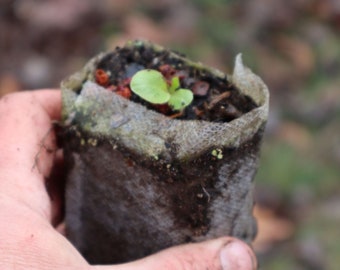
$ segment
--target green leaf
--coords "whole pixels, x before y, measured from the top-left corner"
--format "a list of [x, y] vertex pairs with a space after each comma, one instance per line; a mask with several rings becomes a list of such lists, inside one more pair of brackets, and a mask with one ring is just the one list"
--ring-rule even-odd
[[180, 82], [179, 77], [173, 77], [171, 81], [171, 85], [169, 89], [170, 94], [173, 94], [176, 90], [180, 88]]
[[160, 104], [167, 103], [170, 98], [170, 94], [168, 91], [168, 86], [166, 81], [161, 73], [155, 70], [146, 69], [137, 72], [132, 78], [130, 83], [130, 87], [133, 92], [145, 100], [151, 103], [156, 104]]
[[181, 110], [187, 106], [192, 102], [193, 98], [193, 94], [191, 90], [185, 89], [179, 89], [173, 93], [170, 98], [168, 102], [168, 103], [172, 108], [174, 110]]

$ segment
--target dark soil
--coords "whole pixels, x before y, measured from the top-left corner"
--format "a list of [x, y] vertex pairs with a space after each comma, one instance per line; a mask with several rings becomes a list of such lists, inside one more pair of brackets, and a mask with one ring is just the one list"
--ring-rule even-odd
[[[117, 47], [113, 52], [108, 54], [98, 63], [96, 72], [100, 72], [104, 74], [104, 79], [96, 81], [107, 88], [117, 92], [135, 102], [142, 104], [150, 109], [160, 112], [173, 118], [189, 120], [193, 119], [220, 122], [227, 122], [235, 119], [257, 107], [255, 103], [250, 97], [242, 95], [236, 87], [229, 82], [226, 76], [223, 78], [217, 77], [206, 70], [193, 67], [187, 64], [179, 57], [173, 57], [173, 54], [166, 50], [156, 51], [152, 48], [148, 46], [140, 45], [132, 48], [128, 47]], [[129, 89], [129, 81], [136, 72], [143, 69], [154, 69], [162, 72], [167, 77], [164, 70], [170, 67], [175, 75], [179, 77], [182, 88], [192, 89], [194, 96], [194, 101], [181, 112], [173, 111], [167, 104], [157, 105], [148, 103], [132, 92], [129, 94], [125, 94]]]

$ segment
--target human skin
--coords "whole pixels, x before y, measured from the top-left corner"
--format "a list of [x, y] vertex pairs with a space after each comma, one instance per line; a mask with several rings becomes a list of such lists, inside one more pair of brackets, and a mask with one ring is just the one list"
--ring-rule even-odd
[[59, 90], [36, 90], [6, 95], [0, 99], [0, 269], [84, 269], [131, 270], [170, 269], [201, 270], [233, 269], [248, 270], [256, 268], [256, 260], [251, 248], [239, 240], [229, 237], [224, 237], [200, 243], [183, 245], [171, 248], [137, 261], [120, 265], [94, 266], [88, 264], [57, 227], [62, 221], [61, 201], [63, 181], [62, 174], [54, 174], [56, 167], [62, 164], [61, 150], [57, 148], [55, 135], [52, 126], [52, 121], [58, 121], [61, 113], [61, 94]]

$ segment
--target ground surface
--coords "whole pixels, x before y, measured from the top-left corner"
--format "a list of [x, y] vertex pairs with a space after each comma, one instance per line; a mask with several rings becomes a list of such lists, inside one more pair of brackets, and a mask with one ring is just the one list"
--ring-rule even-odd
[[256, 214], [259, 220], [259, 235], [254, 245], [259, 257], [261, 269], [279, 270], [284, 269], [338, 269], [340, 248], [340, 198], [340, 46], [340, 3], [334, 0], [261, 0], [243, 1], [201, 0], [193, 1], [165, 0], [161, 1], [151, 0], [135, 1], [129, 0], [113, 1], [67, 0], [41, 1], [35, 0], [15, 1], [5, 0], [0, 2], [0, 95], [10, 92], [45, 87], [58, 87], [60, 80], [78, 69], [92, 56], [103, 50], [113, 48], [128, 39], [146, 38], [185, 53], [192, 58], [219, 68], [226, 72], [231, 72], [234, 57], [238, 52], [242, 52], [246, 63], [267, 83], [271, 91], [271, 111], [262, 153], [261, 165], [257, 177], [257, 202]]

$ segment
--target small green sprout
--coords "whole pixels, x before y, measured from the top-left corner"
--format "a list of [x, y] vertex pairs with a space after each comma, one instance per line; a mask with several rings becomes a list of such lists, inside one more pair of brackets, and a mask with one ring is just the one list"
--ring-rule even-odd
[[188, 89], [180, 88], [180, 82], [178, 77], [173, 77], [169, 86], [165, 78], [162, 73], [156, 70], [149, 69], [145, 69], [137, 72], [132, 78], [130, 83], [130, 87], [133, 92], [145, 100], [153, 104], [162, 104], [167, 103], [174, 110], [179, 111], [183, 109], [191, 103], [193, 99], [193, 95], [192, 91]]
[[212, 155], [218, 159], [222, 159], [223, 158], [223, 154], [222, 150], [217, 148], [218, 149], [213, 149], [211, 153]]

